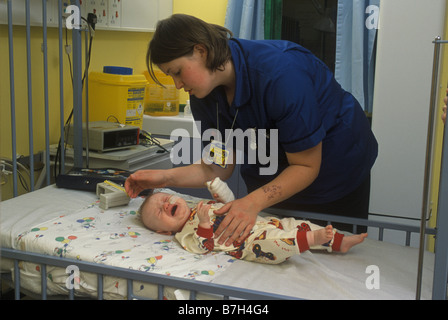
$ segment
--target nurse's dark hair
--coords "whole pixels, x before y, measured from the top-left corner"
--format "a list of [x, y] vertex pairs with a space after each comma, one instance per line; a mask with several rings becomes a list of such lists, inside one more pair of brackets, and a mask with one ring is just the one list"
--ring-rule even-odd
[[211, 24], [193, 16], [182, 14], [175, 14], [170, 17], [158, 22], [152, 39], [149, 44], [146, 57], [146, 62], [149, 74], [156, 83], [163, 86], [158, 80], [154, 72], [154, 65], [159, 65], [184, 56], [192, 56], [195, 45], [202, 44], [207, 50], [207, 58], [206, 67], [212, 71], [221, 70], [225, 63], [231, 59], [230, 49], [228, 45], [229, 38], [232, 37], [232, 32], [226, 28], [215, 24]]

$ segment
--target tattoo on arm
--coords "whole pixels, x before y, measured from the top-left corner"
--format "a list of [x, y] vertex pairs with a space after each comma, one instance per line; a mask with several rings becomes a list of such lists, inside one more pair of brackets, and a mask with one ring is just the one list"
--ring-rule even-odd
[[281, 186], [275, 185], [271, 185], [273, 186], [263, 186], [262, 189], [267, 196], [269, 200], [273, 199], [273, 198], [281, 196], [282, 193]]

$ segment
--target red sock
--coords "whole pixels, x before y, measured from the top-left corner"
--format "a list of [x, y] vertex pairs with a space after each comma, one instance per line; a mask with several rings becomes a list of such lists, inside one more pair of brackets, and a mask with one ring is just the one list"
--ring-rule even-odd
[[344, 235], [337, 232], [334, 235], [334, 240], [332, 246], [332, 250], [335, 251], [340, 251], [341, 244], [343, 239]]
[[300, 253], [301, 253], [310, 249], [307, 239], [306, 235], [307, 231], [298, 231], [297, 234], [297, 240]]

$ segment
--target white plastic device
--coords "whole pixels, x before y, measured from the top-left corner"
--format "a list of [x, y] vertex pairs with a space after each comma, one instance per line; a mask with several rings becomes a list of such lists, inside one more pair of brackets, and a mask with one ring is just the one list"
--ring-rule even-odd
[[97, 183], [96, 193], [100, 200], [100, 205], [99, 203], [100, 208], [106, 210], [113, 207], [129, 204], [130, 198], [123, 187], [111, 181], [106, 180], [102, 183]]

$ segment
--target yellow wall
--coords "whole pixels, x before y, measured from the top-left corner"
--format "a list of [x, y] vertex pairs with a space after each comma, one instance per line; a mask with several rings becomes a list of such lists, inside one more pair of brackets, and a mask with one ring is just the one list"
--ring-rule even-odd
[[[146, 69], [145, 58], [148, 43], [153, 33], [112, 31], [97, 30], [93, 43], [90, 71], [101, 71], [104, 65], [116, 65], [132, 67], [135, 73], [141, 73]], [[15, 89], [17, 134], [17, 154], [29, 156], [28, 135], [28, 120], [27, 113], [28, 103], [26, 91], [26, 32], [23, 26], [13, 26], [14, 44]], [[34, 153], [44, 150], [45, 137], [44, 128], [43, 57], [41, 52], [42, 34], [42, 27], [31, 27], [33, 109], [34, 117]], [[10, 158], [12, 153], [11, 148], [10, 99], [8, 36], [7, 25], [0, 25], [0, 87], [0, 156]], [[49, 99], [50, 115], [50, 144], [57, 143], [60, 135], [59, 120], [59, 77], [58, 36], [56, 28], [48, 28]], [[193, 15], [212, 23], [224, 25], [227, 0], [173, 0], [173, 13], [185, 13]], [[64, 65], [65, 119], [69, 116], [72, 104], [72, 96], [67, 56], [64, 54]], [[180, 103], [184, 103], [188, 97], [187, 93], [181, 92]], [[68, 32], [68, 42], [71, 43], [71, 32]]]
[[173, 0], [173, 13], [183, 13], [193, 15], [210, 23], [216, 23], [214, 24], [224, 25], [225, 15], [228, 0], [212, 0], [214, 1], [206, 0]]
[[[90, 71], [101, 71], [104, 65], [118, 65], [132, 67], [137, 74], [146, 70], [145, 61], [146, 49], [152, 33], [132, 32], [120, 32], [97, 30], [93, 43]], [[17, 134], [18, 143], [17, 148], [17, 154], [28, 155], [28, 138], [27, 111], [28, 102], [26, 94], [26, 57], [25, 28], [21, 26], [14, 26], [14, 53], [16, 114], [18, 127]], [[44, 146], [43, 126], [44, 120], [43, 112], [44, 108], [43, 83], [43, 58], [41, 53], [42, 29], [38, 27], [32, 27], [31, 37], [32, 57], [33, 107], [35, 119], [34, 124], [35, 150], [42, 150]], [[10, 99], [8, 45], [1, 45], [0, 50], [0, 106], [1, 113], [0, 126], [0, 134], [1, 138], [0, 151], [1, 156], [11, 157]], [[57, 28], [48, 28], [49, 93], [51, 113], [51, 143], [56, 143], [59, 130], [59, 106], [58, 41]], [[173, 13], [185, 13], [194, 15], [209, 22], [223, 25], [224, 23], [227, 0], [173, 0]], [[67, 58], [64, 54], [65, 74], [65, 93], [66, 117], [68, 115], [72, 102]], [[8, 44], [7, 26], [0, 24], [0, 43]], [[182, 91], [181, 103], [185, 103], [189, 96]], [[68, 35], [70, 44], [71, 35], [69, 31]]]
[[[224, 25], [226, 8], [228, 0], [216, 0], [212, 1], [196, 0], [173, 0], [173, 13], [183, 13], [192, 15], [204, 20], [210, 23], [216, 23], [214, 24]], [[181, 90], [180, 95], [180, 103], [184, 104], [187, 99], [189, 99], [188, 94]]]
[[[118, 65], [132, 67], [137, 74], [146, 70], [145, 61], [146, 49], [152, 33], [132, 32], [120, 32], [97, 30], [93, 43], [90, 71], [101, 71], [104, 65]], [[26, 112], [28, 103], [26, 95], [26, 61], [25, 28], [21, 26], [14, 26], [14, 56], [16, 104], [16, 112], [18, 128], [17, 137], [18, 141], [17, 154], [28, 155], [28, 129]], [[34, 124], [35, 150], [42, 150], [44, 145], [43, 126], [44, 121], [42, 111], [44, 107], [43, 88], [43, 60], [41, 52], [42, 34], [42, 29], [38, 27], [33, 27], [31, 35], [33, 95]], [[0, 126], [0, 156], [11, 157], [10, 99], [8, 45], [1, 45], [0, 50], [0, 106], [1, 113]], [[59, 111], [58, 37], [56, 28], [48, 28], [49, 91], [51, 114], [51, 143], [57, 143]], [[224, 23], [227, 0], [173, 0], [173, 13], [185, 13], [194, 15], [209, 22], [223, 25]], [[67, 58], [64, 54], [65, 74], [65, 92], [66, 117], [68, 115], [72, 102]], [[7, 26], [0, 24], [0, 43], [7, 44]], [[181, 103], [185, 103], [189, 96], [182, 91]], [[71, 35], [69, 31], [69, 44]]]
[[[432, 212], [433, 212], [429, 222], [430, 227], [436, 227], [437, 207], [439, 193], [438, 191], [440, 180], [440, 171], [444, 125], [440, 119], [442, 112], [443, 100], [446, 94], [446, 90], [448, 82], [448, 45], [442, 45], [442, 63], [440, 72], [438, 105], [441, 107], [437, 109], [437, 122], [436, 128], [433, 166], [434, 170], [432, 177], [432, 182], [431, 186], [432, 190], [431, 194]], [[447, 19], [446, 20], [445, 31], [443, 39], [448, 39], [448, 2], [447, 0], [446, 15]], [[428, 245], [430, 249], [433, 249], [434, 244], [434, 240], [431, 235], [428, 239]]]
[[[150, 37], [150, 33], [126, 32], [114, 32], [97, 30], [93, 43], [90, 71], [102, 70], [103, 65], [121, 65], [134, 68], [134, 71], [140, 73], [145, 69], [145, 57], [147, 44]], [[25, 27], [20, 26], [14, 26], [14, 60], [17, 138], [17, 153], [21, 155], [28, 155], [28, 121], [27, 112], [28, 108], [27, 89]], [[34, 123], [34, 147], [35, 153], [44, 149], [44, 117], [43, 56], [41, 52], [42, 34], [42, 29], [34, 26], [31, 33], [33, 110]], [[59, 68], [58, 37], [56, 28], [48, 28], [49, 99], [50, 115], [50, 143], [57, 143], [59, 135]], [[0, 49], [0, 96], [1, 118], [0, 123], [1, 137], [0, 152], [1, 156], [11, 157], [10, 95], [8, 46], [2, 45]], [[67, 57], [64, 54], [64, 70], [65, 118], [67, 118], [72, 106], [72, 98], [71, 83]], [[7, 27], [2, 25], [0, 29], [0, 42], [7, 44]], [[71, 44], [71, 35], [69, 31], [68, 40]]]

